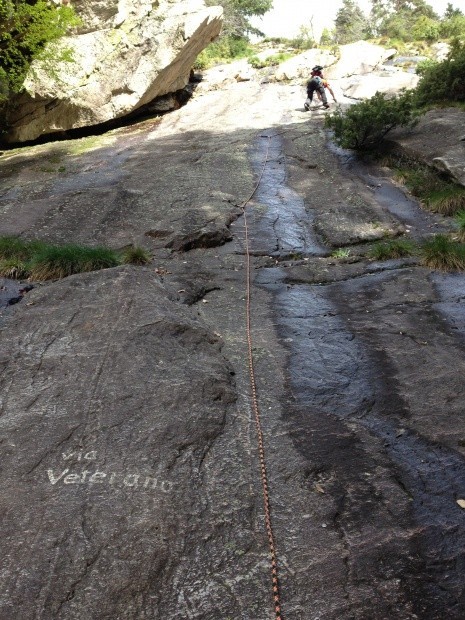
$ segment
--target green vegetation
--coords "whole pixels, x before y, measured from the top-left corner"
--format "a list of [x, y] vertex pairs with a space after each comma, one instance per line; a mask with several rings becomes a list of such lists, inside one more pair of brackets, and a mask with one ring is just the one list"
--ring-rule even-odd
[[138, 246], [131, 246], [123, 251], [121, 258], [122, 258], [123, 263], [127, 264], [140, 265], [145, 265], [151, 262], [152, 258], [149, 252], [143, 248]]
[[420, 255], [423, 264], [433, 269], [438, 269], [446, 271], [461, 271], [465, 270], [465, 243], [454, 241], [446, 235], [435, 235], [418, 246], [410, 240], [406, 239], [397, 239], [375, 243], [370, 250], [368, 256], [376, 260], [385, 260]]
[[453, 215], [465, 208], [465, 188], [451, 181], [425, 165], [403, 158], [390, 158], [388, 163], [395, 171], [396, 179], [406, 185], [413, 195], [420, 199], [423, 205], [431, 211], [445, 215]]
[[363, 12], [357, 3], [353, 0], [343, 0], [341, 8], [337, 12], [335, 20], [335, 27], [334, 38], [336, 43], [341, 44], [346, 44], [366, 38], [368, 30], [368, 22]]
[[[419, 69], [421, 76], [418, 88], [390, 98], [383, 94], [377, 93], [372, 98], [352, 106], [344, 114], [339, 110], [326, 118], [326, 126], [333, 130], [336, 143], [345, 148], [364, 149], [375, 147], [393, 127], [414, 124], [418, 116], [434, 103], [465, 103], [465, 44], [457, 40], [453, 44], [446, 60], [437, 63], [429, 62], [423, 63]], [[449, 189], [443, 194], [442, 190], [447, 188], [437, 188], [440, 190], [436, 198], [432, 197], [431, 205], [438, 204], [438, 212], [446, 212], [457, 210], [455, 196], [449, 194]], [[451, 203], [448, 208], [447, 203]]]
[[249, 57], [248, 62], [253, 68], [258, 69], [270, 66], [276, 66], [292, 57], [292, 54], [288, 53], [282, 52], [277, 54], [269, 56], [263, 60], [261, 60], [256, 56]]
[[35, 254], [42, 251], [46, 246], [45, 242], [37, 241], [26, 241], [20, 238], [12, 236], [6, 236], [4, 237], [0, 237], [0, 259], [4, 260], [15, 259], [23, 261], [29, 261], [32, 257]]
[[425, 242], [421, 248], [422, 258], [423, 264], [434, 269], [461, 271], [465, 270], [465, 243], [461, 243], [453, 241], [448, 237], [444, 235], [435, 235], [432, 239]]
[[247, 38], [230, 35], [224, 36], [213, 42], [202, 51], [198, 56], [194, 65], [194, 69], [202, 70], [214, 65], [252, 56], [255, 52]]
[[325, 126], [333, 130], [336, 143], [344, 148], [359, 149], [372, 148], [379, 143], [390, 130], [397, 126], [405, 126], [414, 124], [418, 115], [415, 109], [413, 91], [408, 91], [396, 97], [389, 98], [384, 93], [377, 93], [371, 98], [352, 106], [344, 113], [339, 110], [325, 118]]
[[311, 23], [309, 27], [302, 25], [299, 30], [299, 34], [294, 38], [288, 41], [288, 45], [294, 49], [303, 51], [306, 50], [311, 49], [316, 47], [316, 42], [313, 33], [313, 28]]
[[344, 259], [349, 257], [350, 255], [350, 249], [348, 248], [338, 248], [332, 252], [331, 257], [333, 258]]
[[458, 228], [458, 239], [461, 241], [465, 241], [465, 209], [456, 213], [455, 218]]
[[248, 39], [248, 34], [262, 34], [250, 24], [250, 17], [263, 15], [272, 8], [272, 0], [206, 0], [206, 6], [214, 6], [221, 5], [223, 9], [223, 29], [220, 37], [199, 54], [193, 69], [202, 70], [219, 63], [229, 62], [233, 60], [253, 56], [255, 52]]
[[410, 239], [394, 239], [392, 240], [379, 242], [374, 244], [368, 253], [369, 257], [378, 260], [385, 260], [412, 256], [415, 252], [415, 245]]
[[263, 15], [272, 8], [273, 0], [206, 0], [206, 6], [217, 6], [219, 5], [223, 7], [223, 36], [240, 38], [247, 37], [249, 33], [261, 34], [257, 29], [252, 26], [249, 20], [251, 16], [259, 16]]
[[46, 280], [63, 278], [74, 274], [93, 271], [107, 268], [117, 266], [119, 262], [117, 254], [112, 250], [103, 247], [89, 248], [72, 244], [60, 246], [47, 246], [33, 255], [28, 265], [29, 277], [33, 280]]
[[421, 79], [415, 92], [417, 107], [428, 106], [435, 102], [465, 102], [465, 43], [455, 40], [452, 45], [450, 52], [447, 58], [442, 62], [432, 63], [424, 63], [419, 69]]
[[[432, 43], [442, 39], [450, 39], [454, 37], [463, 37], [465, 33], [465, 17], [461, 10], [449, 3], [442, 17], [438, 16], [430, 4], [425, 0], [411, 0], [407, 2], [403, 0], [371, 0], [371, 11], [367, 20], [356, 0], [343, 0], [342, 5], [337, 13], [335, 23], [335, 30], [331, 35], [331, 41], [341, 44], [349, 43], [361, 39], [380, 39], [389, 47], [395, 47], [402, 53], [407, 51], [406, 44], [414, 42]], [[329, 44], [328, 37], [329, 33], [325, 32], [325, 44]]]
[[[16, 93], [20, 91], [31, 62], [42, 54], [46, 44], [55, 41], [64, 35], [70, 27], [76, 26], [79, 22], [72, 8], [68, 6], [56, 6], [44, 0], [0, 0], [0, 101], [5, 101], [11, 93]], [[69, 59], [66, 50], [62, 50], [63, 57], [57, 60]]]
[[151, 259], [149, 252], [142, 248], [133, 246], [127, 249], [121, 254], [113, 250], [102, 247], [86, 247], [73, 244], [60, 245], [56, 246], [39, 241], [25, 241], [19, 237], [0, 237], [0, 276], [19, 279], [28, 278], [38, 281], [64, 278], [70, 275], [113, 267], [123, 263], [141, 265], [150, 263]]
[[12, 279], [20, 279], [27, 278], [29, 274], [25, 262], [19, 258], [11, 257], [12, 258], [0, 259], [0, 276]]

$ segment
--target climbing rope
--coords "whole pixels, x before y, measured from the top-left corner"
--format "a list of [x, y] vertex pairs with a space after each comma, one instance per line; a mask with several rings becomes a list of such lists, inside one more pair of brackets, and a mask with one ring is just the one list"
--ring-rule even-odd
[[248, 352], [248, 362], [250, 378], [251, 393], [258, 444], [258, 452], [263, 493], [265, 524], [269, 545], [271, 568], [273, 601], [277, 620], [284, 620], [281, 613], [280, 592], [277, 557], [271, 517], [270, 496], [263, 435], [260, 410], [258, 401], [254, 365], [251, 324], [251, 263], [250, 244], [246, 208], [256, 193], [263, 177], [267, 164], [272, 136], [269, 135], [263, 166], [256, 185], [250, 196], [241, 206], [244, 218], [245, 236], [246, 278], [246, 325]]

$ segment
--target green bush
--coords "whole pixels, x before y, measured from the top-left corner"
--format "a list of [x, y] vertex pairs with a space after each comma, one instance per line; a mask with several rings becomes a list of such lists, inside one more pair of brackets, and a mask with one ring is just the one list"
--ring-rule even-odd
[[332, 44], [334, 40], [334, 31], [329, 30], [328, 28], [324, 28], [321, 35], [320, 40], [320, 46], [328, 46]]
[[325, 120], [325, 126], [334, 132], [334, 140], [340, 147], [359, 150], [372, 148], [383, 139], [386, 134], [395, 127], [413, 125], [418, 115], [414, 107], [414, 100], [413, 91], [407, 91], [400, 95], [390, 98], [386, 95], [378, 92], [372, 98], [353, 105], [344, 113], [339, 110], [332, 114], [327, 116]]
[[416, 90], [416, 106], [426, 106], [434, 102], [455, 101], [465, 101], [465, 44], [457, 40], [453, 44], [450, 52], [446, 60], [437, 63], [421, 66], [421, 78]]
[[416, 21], [413, 25], [411, 31], [414, 41], [424, 40], [432, 42], [438, 40], [440, 35], [440, 25], [438, 21], [426, 16], [427, 15], [421, 15]]
[[463, 37], [465, 34], [465, 15], [455, 15], [447, 19], [442, 21], [440, 25], [440, 36], [447, 39], [457, 37]]
[[276, 66], [292, 57], [292, 54], [282, 52], [277, 54], [269, 56], [263, 60], [259, 59], [257, 56], [253, 56], [248, 59], [248, 63], [255, 69], [259, 69], [270, 66]]
[[45, 242], [37, 241], [27, 241], [18, 237], [10, 236], [3, 237], [0, 237], [0, 259], [5, 260], [15, 259], [23, 261], [27, 261], [31, 259], [34, 254], [43, 250], [46, 246]]
[[247, 39], [243, 37], [230, 36], [226, 36], [209, 44], [198, 56], [194, 65], [194, 69], [201, 70], [206, 69], [217, 64], [228, 62], [234, 60], [251, 56], [255, 52]]
[[13, 257], [8, 259], [0, 259], [0, 276], [11, 279], [22, 279], [27, 278], [29, 274], [27, 264], [22, 260], [18, 258]]
[[290, 46], [298, 50], [306, 50], [311, 49], [317, 46], [312, 34], [312, 29], [304, 26], [301, 26], [299, 30], [299, 34], [294, 38], [290, 40]]
[[422, 60], [417, 63], [415, 67], [415, 71], [418, 75], [422, 75], [426, 72], [433, 66], [437, 64], [437, 61], [436, 61], [429, 58], [428, 59]]

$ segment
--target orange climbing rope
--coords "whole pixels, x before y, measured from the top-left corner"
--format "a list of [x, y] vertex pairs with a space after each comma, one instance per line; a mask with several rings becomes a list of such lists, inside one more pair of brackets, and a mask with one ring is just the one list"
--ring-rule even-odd
[[246, 208], [254, 196], [261, 182], [267, 164], [272, 136], [267, 136], [268, 140], [264, 163], [256, 185], [251, 195], [241, 206], [244, 216], [245, 238], [246, 272], [246, 326], [248, 350], [248, 358], [252, 403], [254, 413], [258, 444], [258, 451], [263, 493], [265, 524], [269, 545], [271, 564], [272, 586], [273, 601], [277, 620], [284, 620], [281, 611], [280, 592], [277, 557], [271, 517], [270, 497], [263, 435], [260, 410], [258, 402], [253, 356], [251, 322], [251, 262], [249, 233]]

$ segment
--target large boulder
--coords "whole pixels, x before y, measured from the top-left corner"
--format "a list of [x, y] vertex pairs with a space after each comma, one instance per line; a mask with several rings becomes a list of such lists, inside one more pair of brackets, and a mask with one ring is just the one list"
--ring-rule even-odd
[[197, 56], [220, 32], [222, 23], [222, 7], [205, 7], [203, 0], [162, 0], [155, 2], [144, 0], [98, 2], [86, 0], [76, 0], [74, 5], [83, 22], [81, 29], [74, 35], [60, 40], [60, 47], [71, 50], [73, 62], [59, 62], [52, 68], [46, 63], [34, 62], [24, 85], [25, 91], [15, 102], [9, 119], [11, 126], [6, 139], [10, 142], [33, 140], [42, 135], [87, 126], [96, 125], [125, 116], [157, 98], [181, 89], [187, 84], [192, 66]]
[[365, 41], [360, 41], [340, 46], [340, 57], [337, 63], [331, 66], [326, 73], [327, 78], [338, 79], [353, 75], [362, 75], [370, 73], [390, 58], [396, 53], [396, 49], [386, 49], [381, 46], [369, 43]]
[[417, 86], [419, 79], [418, 75], [398, 70], [387, 72], [379, 72], [372, 74], [355, 76], [341, 80], [339, 85], [345, 97], [360, 100], [367, 99], [379, 92], [389, 95], [393, 95], [404, 89], [411, 89]]
[[456, 182], [465, 186], [465, 112], [457, 108], [429, 110], [421, 119], [419, 123], [411, 130], [397, 129], [390, 134], [390, 141], [396, 149], [425, 163], [447, 173]]

